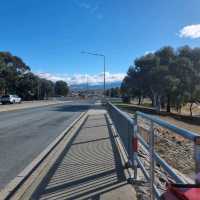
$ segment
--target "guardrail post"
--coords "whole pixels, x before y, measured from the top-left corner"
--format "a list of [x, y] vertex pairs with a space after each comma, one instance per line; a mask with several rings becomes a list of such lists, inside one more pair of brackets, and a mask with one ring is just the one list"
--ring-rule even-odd
[[150, 182], [151, 196], [151, 200], [154, 200], [155, 199], [154, 190], [154, 170], [155, 166], [154, 159], [154, 124], [152, 120], [151, 119], [150, 130], [150, 147], [149, 145], [150, 149]]
[[127, 134], [128, 132], [127, 138], [128, 152], [129, 157], [128, 155], [129, 158], [129, 164], [131, 164], [132, 158], [132, 141], [131, 143], [132, 135], [131, 129], [131, 125], [127, 120]]
[[196, 136], [195, 138], [194, 145], [194, 152], [195, 166], [195, 171], [197, 175], [200, 171], [200, 136]]
[[137, 135], [138, 129], [137, 118], [137, 114], [135, 114], [135, 120], [133, 126], [134, 126], [133, 129], [132, 143], [133, 153], [133, 160], [134, 176], [135, 181], [137, 178], [137, 169], [138, 165], [137, 161], [138, 151], [138, 140]]
[[133, 165], [132, 160], [133, 160], [133, 156], [132, 143], [133, 128], [133, 127], [131, 123], [127, 120], [127, 133], [128, 133], [127, 137], [128, 135], [127, 140], [128, 150], [129, 164], [132, 165]]

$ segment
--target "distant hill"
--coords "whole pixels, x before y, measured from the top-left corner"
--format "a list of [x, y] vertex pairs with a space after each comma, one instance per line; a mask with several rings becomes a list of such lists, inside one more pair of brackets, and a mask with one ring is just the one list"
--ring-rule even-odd
[[[70, 90], [73, 91], [82, 90], [86, 90], [87, 88], [87, 84], [73, 84], [75, 85], [70, 85]], [[99, 83], [101, 84], [89, 84], [88, 87], [89, 90], [99, 90], [103, 89], [103, 83]], [[114, 88], [119, 87], [121, 86], [121, 82], [114, 82], [112, 83], [106, 83], [106, 89]]]

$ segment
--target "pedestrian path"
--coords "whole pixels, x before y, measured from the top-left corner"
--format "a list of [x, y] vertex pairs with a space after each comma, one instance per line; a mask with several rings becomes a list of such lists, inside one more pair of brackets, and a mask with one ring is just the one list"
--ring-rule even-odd
[[107, 114], [106, 110], [100, 109], [89, 110], [87, 119], [67, 149], [62, 154], [59, 159], [54, 165], [33, 195], [31, 199], [48, 200], [71, 200], [75, 199], [110, 200], [133, 200], [137, 198], [133, 186], [127, 183], [119, 153], [111, 130], [111, 125], [107, 120], [106, 116]]

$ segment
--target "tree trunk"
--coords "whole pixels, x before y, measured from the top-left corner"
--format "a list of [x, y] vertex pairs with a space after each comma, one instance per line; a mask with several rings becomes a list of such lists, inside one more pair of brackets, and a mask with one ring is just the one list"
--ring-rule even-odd
[[138, 101], [138, 105], [141, 105], [141, 96], [139, 96]]
[[165, 107], [165, 103], [164, 98], [161, 98], [161, 108], [164, 109]]
[[169, 112], [171, 112], [171, 107], [170, 103], [171, 99], [170, 101], [170, 95], [167, 95], [167, 112], [171, 113]]
[[192, 117], [193, 116], [192, 109], [193, 103], [194, 102], [190, 103], [190, 116]]
[[144, 97], [141, 97], [141, 103], [142, 105], [144, 101]]
[[159, 113], [161, 109], [161, 102], [159, 94], [157, 97], [156, 108], [156, 109]]
[[182, 106], [179, 106], [178, 113], [181, 114], [181, 112]]
[[155, 94], [153, 94], [153, 107], [156, 108], [157, 104], [157, 95]]
[[155, 99], [151, 98], [151, 105], [153, 108], [154, 104], [154, 100]]
[[154, 93], [154, 90], [151, 88], [150, 88], [152, 96], [152, 103], [154, 108], [156, 109], [157, 101], [156, 103], [157, 99], [157, 95], [155, 91]]

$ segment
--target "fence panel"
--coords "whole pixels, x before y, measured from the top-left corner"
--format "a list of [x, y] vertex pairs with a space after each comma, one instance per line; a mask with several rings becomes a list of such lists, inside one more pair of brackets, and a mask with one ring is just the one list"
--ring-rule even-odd
[[[137, 173], [138, 167], [140, 168], [146, 178], [149, 182], [151, 190], [151, 198], [152, 200], [159, 197], [161, 193], [157, 186], [155, 175], [155, 164], [159, 164], [165, 174], [168, 174], [175, 183], [187, 183], [186, 179], [182, 175], [179, 171], [170, 165], [157, 151], [155, 144], [160, 145], [158, 141], [158, 137], [163, 138], [157, 133], [159, 128], [158, 127], [174, 133], [169, 136], [173, 138], [173, 134], [177, 135], [191, 142], [194, 146], [189, 146], [191, 152], [194, 159], [195, 167], [194, 172], [199, 174], [200, 170], [200, 136], [197, 134], [192, 132], [185, 129], [179, 128], [163, 120], [161, 120], [157, 117], [140, 112], [136, 112], [134, 120], [127, 114], [119, 109], [115, 106], [108, 102], [108, 110], [117, 131], [123, 143], [130, 160], [132, 161], [134, 169], [134, 178], [137, 179]], [[140, 156], [138, 156], [138, 150], [137, 146], [142, 147], [148, 154], [148, 170], [146, 167]], [[177, 160], [182, 159], [178, 157]], [[135, 143], [138, 142], [138, 144]]]

